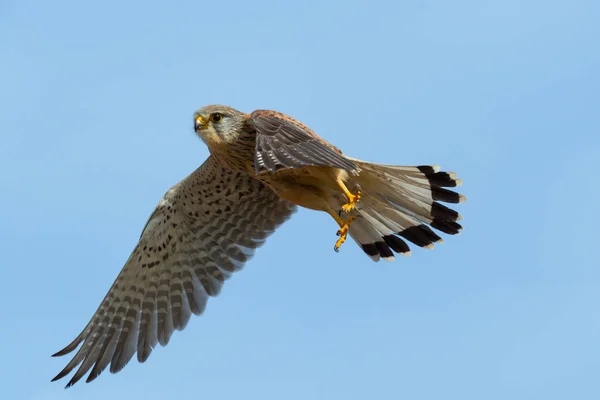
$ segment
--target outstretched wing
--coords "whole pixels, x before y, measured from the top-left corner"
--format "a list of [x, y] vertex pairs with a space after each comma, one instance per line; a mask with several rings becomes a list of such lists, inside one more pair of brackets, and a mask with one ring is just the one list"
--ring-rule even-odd
[[295, 212], [295, 206], [281, 199], [260, 182], [247, 176], [224, 170], [211, 155], [205, 163], [189, 176], [169, 190], [161, 200], [145, 226], [139, 242], [89, 323], [74, 341], [53, 356], [62, 356], [82, 345], [71, 361], [52, 381], [62, 378], [80, 365], [67, 387], [77, 382], [91, 369], [86, 382], [93, 380], [110, 364], [110, 371], [114, 373], [122, 369], [137, 351], [139, 362], [145, 362], [157, 342], [165, 347], [175, 329], [183, 330], [192, 314], [200, 315], [204, 310], [208, 297], [217, 295], [226, 279], [234, 272], [239, 270], [271, 233]]
[[288, 116], [274, 111], [258, 110], [251, 114], [249, 120], [256, 132], [255, 170], [257, 174], [267, 171], [272, 172], [282, 169], [309, 166], [326, 166], [340, 168], [356, 174], [359, 170], [356, 164], [346, 158], [341, 151], [318, 136], [307, 127], [298, 121]]

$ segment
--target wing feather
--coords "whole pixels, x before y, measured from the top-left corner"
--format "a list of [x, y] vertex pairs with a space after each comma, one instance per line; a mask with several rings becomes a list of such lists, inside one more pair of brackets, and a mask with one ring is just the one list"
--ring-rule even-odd
[[[81, 346], [67, 365], [52, 381], [59, 380], [80, 366], [66, 386], [73, 385], [89, 372], [86, 382], [94, 380], [108, 365], [113, 373], [120, 371], [136, 353], [140, 362], [146, 361], [156, 344], [167, 345], [174, 331], [185, 327], [192, 313], [198, 315], [204, 311], [208, 297], [219, 293], [225, 280], [234, 272], [240, 270], [266, 238], [295, 211], [295, 206], [277, 197], [270, 189], [251, 177], [226, 171], [210, 156], [207, 161], [192, 174], [169, 190], [161, 200], [149, 219], [134, 250], [122, 270], [86, 327], [70, 344], [53, 356], [61, 356], [69, 353]], [[245, 194], [243, 203], [238, 196], [241, 191]]]
[[265, 172], [273, 172], [283, 169], [310, 166], [328, 166], [343, 169], [355, 174], [360, 170], [357, 165], [345, 157], [341, 151], [321, 138], [300, 122], [288, 116], [277, 112], [264, 110], [257, 110], [252, 113], [249, 120], [256, 133], [255, 169], [257, 174]]

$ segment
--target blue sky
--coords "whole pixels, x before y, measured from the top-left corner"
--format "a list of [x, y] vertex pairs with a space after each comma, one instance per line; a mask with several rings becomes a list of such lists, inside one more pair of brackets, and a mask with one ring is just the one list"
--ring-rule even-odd
[[[0, 245], [3, 275], [0, 373], [4, 398], [45, 399], [167, 398], [272, 399], [595, 399], [600, 398], [600, 271], [597, 253], [600, 187], [596, 170], [600, 155], [600, 26], [598, 1], [549, 1], [287, 2], [146, 2], [6, 1], [0, 2]], [[460, 207], [466, 231], [430, 251], [417, 249], [410, 258], [375, 265], [349, 241], [338, 255], [332, 249], [336, 225], [327, 215], [302, 210], [283, 226], [208, 306], [205, 315], [197, 317], [164, 348], [156, 349], [146, 364], [131, 363], [119, 374], [104, 373], [98, 380], [63, 391], [65, 381], [49, 382], [68, 360], [49, 358], [82, 330], [135, 245], [145, 221], [164, 192], [200, 164], [209, 152], [191, 130], [193, 110], [210, 103], [224, 103], [244, 111], [269, 107], [295, 116], [352, 156], [377, 162], [407, 165], [434, 163], [460, 174], [469, 200]]]

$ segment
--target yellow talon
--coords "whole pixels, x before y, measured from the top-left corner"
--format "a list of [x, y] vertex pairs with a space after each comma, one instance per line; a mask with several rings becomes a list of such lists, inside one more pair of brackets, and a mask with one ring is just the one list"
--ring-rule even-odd
[[334, 251], [338, 252], [342, 244], [346, 241], [350, 224], [357, 218], [354, 215], [345, 220], [341, 218], [342, 212], [347, 213], [351, 212], [356, 207], [356, 203], [361, 199], [361, 192], [357, 190], [356, 194], [352, 194], [340, 178], [336, 181], [348, 199], [348, 203], [343, 205], [337, 215], [332, 211], [328, 211], [336, 221], [341, 228], [336, 232], [339, 237], [334, 247]]
[[361, 192], [357, 191], [355, 195], [353, 195], [350, 193], [347, 194], [349, 202], [348, 203], [343, 205], [341, 209], [343, 210], [341, 211], [348, 213], [354, 209], [357, 202], [360, 200], [361, 196]]
[[334, 249], [338, 253], [341, 246], [345, 241], [347, 237], [350, 224], [354, 221], [356, 217], [352, 216], [345, 221], [337, 218], [336, 219], [340, 225], [340, 229], [336, 232], [337, 236], [341, 236], [340, 237], [336, 242]]
[[348, 203], [344, 204], [341, 208], [342, 212], [348, 213], [354, 209], [356, 204], [361, 198], [361, 194], [360, 190], [355, 193], [357, 194], [352, 194], [348, 189], [345, 184], [341, 179], [338, 179], [337, 183], [344, 193], [348, 199]]

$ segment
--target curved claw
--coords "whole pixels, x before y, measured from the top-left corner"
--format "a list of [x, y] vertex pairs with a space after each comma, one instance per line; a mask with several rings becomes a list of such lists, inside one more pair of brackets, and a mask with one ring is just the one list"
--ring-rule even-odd
[[355, 219], [354, 215], [345, 221], [343, 221], [343, 224], [337, 232], [336, 235], [340, 237], [339, 238], [336, 243], [334, 247], [334, 251], [339, 252], [339, 249], [344, 242], [346, 241], [350, 225]]
[[352, 210], [356, 208], [356, 205], [359, 201], [361, 197], [361, 192], [359, 189], [354, 196], [350, 192], [348, 195], [348, 203], [343, 205], [339, 211], [339, 212], [340, 218], [343, 211], [345, 213], [350, 213]]

